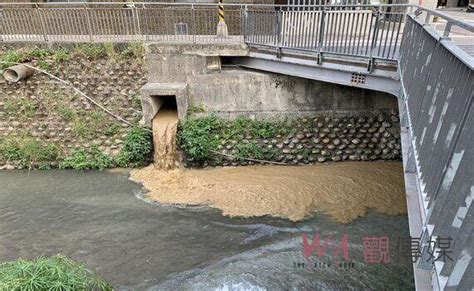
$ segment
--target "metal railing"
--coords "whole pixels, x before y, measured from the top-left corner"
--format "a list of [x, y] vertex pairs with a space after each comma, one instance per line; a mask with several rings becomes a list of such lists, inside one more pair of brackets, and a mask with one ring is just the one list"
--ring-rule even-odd
[[[469, 290], [474, 282], [472, 277], [473, 265], [465, 263], [466, 255], [472, 254], [472, 232], [474, 224], [472, 197], [474, 190], [474, 149], [472, 145], [474, 134], [474, 108], [472, 104], [474, 97], [474, 58], [465, 53], [447, 37], [454, 26], [474, 33], [474, 26], [434, 11], [418, 9], [415, 13], [407, 16], [400, 54], [399, 68], [403, 86], [413, 149], [416, 160], [416, 171], [419, 183], [421, 211], [426, 215], [421, 236], [425, 252], [432, 253], [437, 246], [429, 242], [439, 237], [453, 241], [448, 260], [436, 262], [434, 270], [438, 277], [445, 277], [437, 282], [439, 290]], [[437, 32], [429, 24], [434, 16], [446, 19], [445, 31]], [[418, 263], [419, 267], [431, 270], [434, 265], [426, 263], [426, 258], [421, 258]]]
[[217, 4], [185, 4], [163, 3], [56, 3], [40, 4], [10, 4], [0, 3], [0, 41], [84, 42], [95, 41], [99, 42], [112, 41], [154, 41], [187, 42], [210, 41], [214, 42], [243, 41], [243, 13], [244, 5], [238, 4], [224, 4], [226, 8], [226, 21], [230, 37], [224, 39], [215, 37], [216, 33], [218, 8]]
[[[377, 5], [367, 4], [369, 0], [348, 0], [346, 4], [306, 5], [224, 4], [229, 37], [225, 38], [216, 37], [218, 18], [218, 4], [156, 3], [152, 2], [140, 3], [118, 3], [114, 2], [84, 3], [0, 3], [0, 41], [73, 42], [118, 42], [122, 41], [179, 42], [246, 42], [249, 46], [271, 48], [278, 54], [285, 50], [299, 51], [314, 56], [321, 62], [323, 54], [368, 59], [369, 71], [373, 60], [379, 59], [396, 63], [398, 56], [407, 12], [419, 6], [404, 4]], [[445, 36], [449, 35], [450, 28], [454, 25], [463, 26], [452, 19], [447, 19]], [[437, 12], [423, 10], [424, 16], [428, 19]], [[312, 3], [325, 2], [321, 0], [307, 0]]]
[[245, 41], [250, 44], [270, 47], [280, 50], [285, 49], [305, 51], [317, 54], [327, 53], [361, 57], [395, 60], [397, 56], [403, 30], [403, 24], [408, 6], [404, 5], [380, 5], [355, 4], [351, 5], [314, 5], [304, 10], [299, 10], [291, 6], [277, 6], [273, 9], [268, 9], [263, 6], [254, 6], [246, 8], [245, 35]]

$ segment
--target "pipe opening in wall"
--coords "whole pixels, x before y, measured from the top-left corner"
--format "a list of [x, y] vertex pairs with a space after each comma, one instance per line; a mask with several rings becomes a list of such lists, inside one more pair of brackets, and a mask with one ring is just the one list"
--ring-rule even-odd
[[18, 74], [14, 70], [8, 69], [4, 71], [3, 75], [5, 79], [11, 82], [17, 82], [19, 78]]
[[152, 126], [153, 130], [154, 156], [154, 164], [157, 169], [164, 170], [169, 170], [174, 168], [178, 165], [177, 161], [176, 146], [176, 138], [178, 123], [178, 116], [176, 96], [172, 95], [162, 95], [158, 96], [151, 96], [154, 103], [158, 106], [158, 110], [153, 120]]

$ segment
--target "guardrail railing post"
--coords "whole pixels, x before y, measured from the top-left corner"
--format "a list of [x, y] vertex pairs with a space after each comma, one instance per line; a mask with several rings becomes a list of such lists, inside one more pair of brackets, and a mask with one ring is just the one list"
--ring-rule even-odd
[[245, 43], [248, 39], [248, 7], [246, 4], [244, 7], [244, 16], [243, 21], [244, 21], [243, 25], [243, 29], [244, 41]]
[[317, 63], [320, 64], [322, 63], [322, 50], [324, 38], [325, 30], [325, 23], [326, 11], [326, 7], [323, 7], [322, 11], [320, 24], [319, 31], [319, 35], [317, 51]]
[[137, 7], [134, 5], [133, 4], [132, 11], [132, 17], [134, 20], [134, 33], [136, 38], [138, 39], [142, 39], [141, 35], [141, 31], [139, 15]]
[[93, 41], [92, 27], [90, 13], [88, 8], [85, 3], [84, 5], [84, 9], [86, 17], [88, 33], [89, 33], [89, 39], [92, 43]]
[[[375, 20], [372, 38], [372, 42], [371, 44], [369, 57], [368, 66], [368, 71], [371, 72], [373, 71], [374, 67], [373, 52], [377, 43], [378, 35], [380, 34], [378, 33], [379, 27], [379, 23], [378, 25], [380, 14], [380, 6], [376, 8], [375, 16]], [[375, 15], [373, 14], [372, 14], [373, 16]]]
[[275, 32], [277, 35], [276, 41], [277, 39], [276, 48], [276, 53], [278, 58], [282, 57], [281, 56], [282, 44], [282, 13], [281, 8], [277, 13], [276, 22], [277, 20], [276, 27], [276, 32]]
[[449, 20], [446, 24], [443, 34], [443, 38], [449, 38], [449, 34], [450, 34], [452, 26], [452, 24]]
[[192, 34], [192, 42], [195, 43], [196, 43], [197, 28], [196, 23], [195, 11], [195, 7], [194, 4], [191, 4], [191, 14], [192, 28], [189, 30]]
[[41, 12], [39, 7], [38, 4], [35, 4], [36, 12], [38, 18], [39, 18], [41, 24], [42, 34], [43, 32], [43, 37], [45, 42], [49, 42], [48, 41], [44, 19]]

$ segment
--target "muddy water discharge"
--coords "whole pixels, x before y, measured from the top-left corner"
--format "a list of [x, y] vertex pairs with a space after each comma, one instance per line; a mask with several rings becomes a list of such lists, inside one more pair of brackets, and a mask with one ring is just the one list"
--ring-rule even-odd
[[175, 109], [162, 108], [153, 119], [153, 129], [154, 155], [154, 167], [159, 170], [169, 170], [175, 168], [177, 163], [176, 146], [176, 137], [178, 122], [178, 115]]
[[152, 166], [131, 172], [131, 180], [142, 182], [149, 191], [148, 197], [162, 203], [190, 205], [208, 205], [222, 210], [224, 215], [249, 217], [270, 215], [297, 221], [307, 218], [317, 212], [324, 212], [340, 222], [347, 223], [365, 214], [368, 208], [372, 208], [382, 213], [393, 215], [406, 213], [406, 209], [402, 166], [400, 162], [355, 162], [308, 166], [256, 166], [219, 168], [203, 170], [184, 170], [176, 169], [167, 172], [157, 170]]

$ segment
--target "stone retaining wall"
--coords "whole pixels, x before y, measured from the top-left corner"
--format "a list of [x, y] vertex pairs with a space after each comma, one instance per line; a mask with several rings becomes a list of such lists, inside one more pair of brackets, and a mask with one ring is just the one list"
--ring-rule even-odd
[[[98, 108], [85, 98], [74, 93], [69, 87], [62, 85], [43, 74], [36, 72], [30, 79], [16, 83], [9, 83], [0, 75], [0, 142], [13, 138], [23, 139], [27, 137], [43, 144], [53, 144], [59, 148], [59, 159], [66, 156], [75, 148], [87, 149], [94, 146], [107, 155], [114, 156], [120, 151], [127, 126]], [[108, 109], [130, 122], [138, 121], [141, 116], [141, 108], [139, 98], [139, 90], [147, 82], [143, 66], [143, 57], [124, 57], [120, 55], [127, 47], [117, 48], [113, 53], [92, 46], [88, 48], [78, 49], [74, 46], [57, 47], [37, 46], [19, 47], [3, 45], [0, 49], [0, 59], [8, 59], [16, 50], [35, 65], [69, 82]], [[0, 168], [15, 168], [19, 165], [14, 161], [6, 161], [0, 154]], [[55, 166], [58, 161], [51, 161], [50, 165]], [[63, 57], [57, 57], [60, 50]], [[31, 51], [36, 47], [36, 51]]]
[[[262, 149], [264, 159], [293, 165], [345, 161], [355, 161], [388, 160], [401, 159], [400, 130], [398, 111], [394, 110], [374, 110], [374, 111], [346, 113], [322, 114], [306, 117], [298, 118], [290, 123], [290, 127], [284, 130], [287, 134], [278, 134], [267, 138], [263, 138], [250, 134], [237, 135], [230, 138], [221, 140], [217, 150], [223, 155], [211, 154], [209, 160], [205, 162], [203, 166], [214, 166], [221, 165], [225, 166], [250, 165], [259, 163], [238, 158], [233, 158], [225, 155], [240, 156], [239, 150], [243, 145], [251, 143]], [[190, 166], [198, 166], [188, 160]]]

